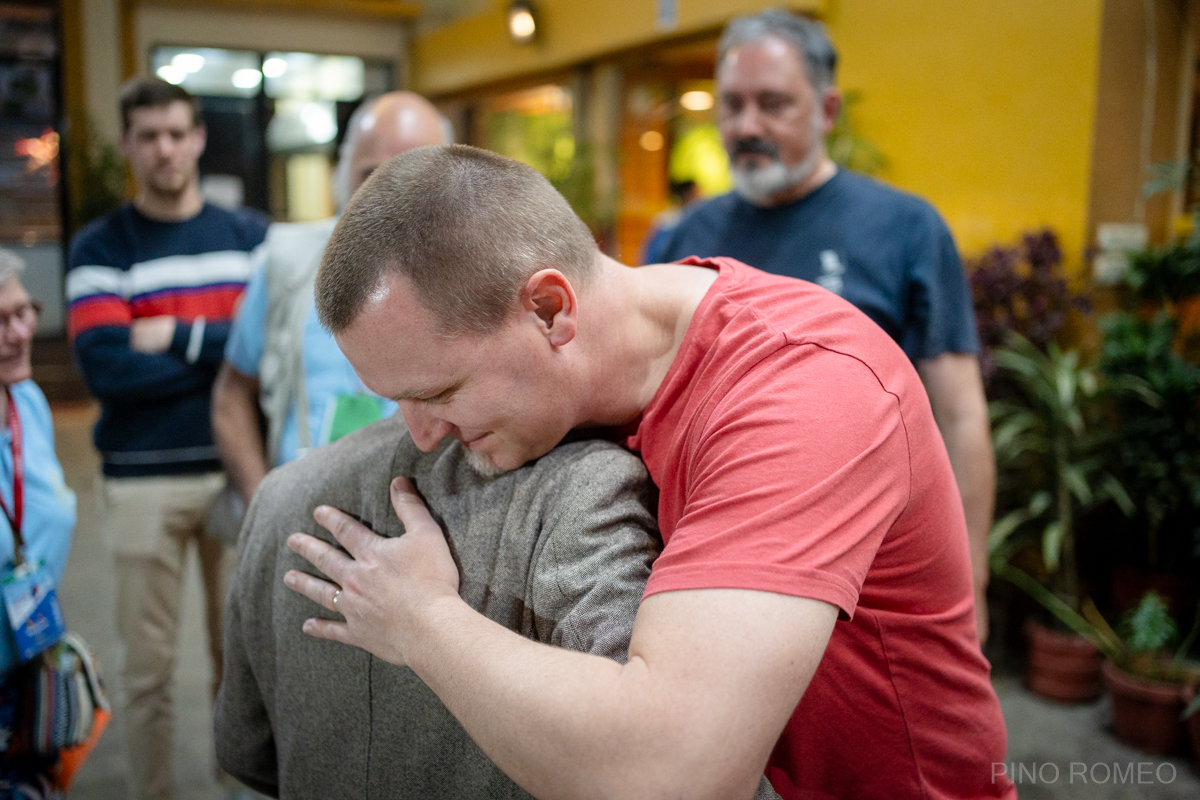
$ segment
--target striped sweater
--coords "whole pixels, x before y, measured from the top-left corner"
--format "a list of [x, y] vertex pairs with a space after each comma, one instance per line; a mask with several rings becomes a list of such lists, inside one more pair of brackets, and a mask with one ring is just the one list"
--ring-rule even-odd
[[[220, 469], [210, 427], [210, 395], [237, 302], [252, 271], [268, 224], [264, 215], [251, 211], [230, 212], [207, 204], [194, 218], [179, 222], [158, 222], [143, 215], [129, 204], [83, 228], [72, 242], [66, 281], [69, 335], [87, 387], [102, 403], [102, 413], [94, 433], [105, 476], [126, 477], [200, 473]], [[134, 319], [171, 314], [178, 321], [169, 351], [156, 354], [134, 352], [130, 346], [130, 324]]]

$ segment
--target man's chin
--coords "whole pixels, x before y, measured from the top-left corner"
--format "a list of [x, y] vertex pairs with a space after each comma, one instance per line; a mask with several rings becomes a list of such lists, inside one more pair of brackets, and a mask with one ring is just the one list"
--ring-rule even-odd
[[188, 176], [174, 175], [157, 177], [148, 181], [148, 185], [153, 193], [165, 198], [177, 199], [184, 193], [189, 184]]
[[744, 199], [754, 205], [761, 206], [769, 206], [776, 197], [794, 186], [794, 178], [781, 162], [774, 162], [766, 166], [750, 169], [738, 168], [733, 170], [734, 189]]
[[467, 449], [465, 449], [466, 459], [468, 464], [472, 470], [482, 477], [489, 478], [495, 478], [511, 470], [499, 466], [492, 460], [491, 456], [484, 452]]

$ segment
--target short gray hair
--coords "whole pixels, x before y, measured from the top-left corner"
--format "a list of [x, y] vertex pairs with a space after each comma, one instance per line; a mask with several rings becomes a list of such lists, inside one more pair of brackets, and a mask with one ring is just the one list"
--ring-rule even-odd
[[823, 23], [802, 17], [781, 9], [769, 9], [759, 13], [735, 18], [726, 27], [718, 43], [717, 65], [721, 64], [730, 50], [752, 42], [758, 42], [771, 37], [777, 38], [792, 46], [802, 58], [810, 82], [814, 90], [820, 91], [833, 85], [838, 56]]
[[6, 283], [10, 279], [17, 276], [24, 271], [26, 265], [23, 259], [14, 252], [6, 249], [0, 248], [0, 284]]
[[[335, 205], [339, 212], [343, 210], [349, 202], [353, 193], [352, 188], [354, 177], [352, 173], [353, 154], [360, 138], [363, 119], [374, 107], [381, 96], [377, 95], [363, 101], [352, 114], [347, 123], [345, 136], [338, 152], [338, 159], [333, 180], [333, 192]], [[455, 139], [453, 124], [445, 115], [439, 115], [444, 144], [453, 144]]]

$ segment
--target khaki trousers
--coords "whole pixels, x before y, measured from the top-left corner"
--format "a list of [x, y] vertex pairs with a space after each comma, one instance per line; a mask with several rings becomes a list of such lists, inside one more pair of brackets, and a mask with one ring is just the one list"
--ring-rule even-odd
[[207, 631], [213, 678], [211, 689], [214, 699], [220, 683], [222, 663], [222, 619], [225, 598], [236, 557], [233, 550], [205, 533], [207, 509], [226, 481], [221, 472], [198, 475], [144, 478], [102, 478], [100, 493], [104, 533], [114, 557], [117, 582], [117, 628], [125, 648], [124, 678], [125, 720], [131, 795], [138, 800], [164, 800], [171, 796], [173, 736], [172, 692], [183, 572], [190, 543], [196, 543], [205, 596]]

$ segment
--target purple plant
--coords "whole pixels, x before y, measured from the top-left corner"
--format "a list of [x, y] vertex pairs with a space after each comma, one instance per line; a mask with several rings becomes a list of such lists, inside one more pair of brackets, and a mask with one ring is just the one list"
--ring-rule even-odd
[[1005, 346], [1010, 330], [1021, 334], [1043, 352], [1055, 341], [1071, 310], [1088, 313], [1092, 307], [1086, 297], [1072, 292], [1062, 272], [1062, 252], [1055, 232], [1046, 229], [1025, 234], [1020, 244], [1013, 247], [993, 246], [978, 258], [967, 262], [974, 303], [977, 328], [982, 347], [981, 364], [984, 378], [989, 387], [997, 369], [991, 349]]

